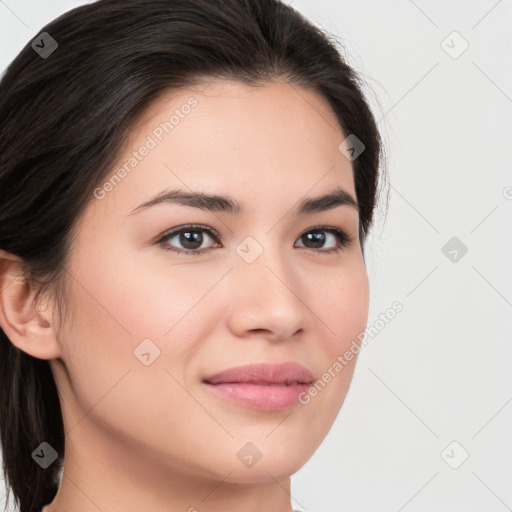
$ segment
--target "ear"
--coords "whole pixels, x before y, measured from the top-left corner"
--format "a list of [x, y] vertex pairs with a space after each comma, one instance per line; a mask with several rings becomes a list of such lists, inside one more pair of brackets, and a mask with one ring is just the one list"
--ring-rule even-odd
[[0, 249], [0, 326], [14, 346], [35, 358], [44, 359], [54, 359], [61, 356], [61, 349], [56, 337], [56, 333], [51, 324], [52, 320], [52, 309], [45, 306], [44, 310], [34, 304], [35, 291], [30, 288], [23, 276], [23, 263], [20, 258]]

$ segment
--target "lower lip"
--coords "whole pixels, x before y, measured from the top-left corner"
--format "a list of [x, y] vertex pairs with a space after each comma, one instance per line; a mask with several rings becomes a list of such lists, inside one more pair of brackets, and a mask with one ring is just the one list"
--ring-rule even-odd
[[282, 410], [293, 406], [297, 404], [299, 395], [308, 390], [311, 384], [275, 385], [263, 385], [244, 383], [224, 383], [214, 384], [204, 383], [208, 388], [221, 397], [234, 400], [252, 408], [268, 411], [273, 411]]

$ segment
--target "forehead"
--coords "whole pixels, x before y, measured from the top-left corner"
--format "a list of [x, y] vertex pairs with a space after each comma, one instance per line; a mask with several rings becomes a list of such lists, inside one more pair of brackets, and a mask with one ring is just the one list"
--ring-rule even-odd
[[150, 105], [134, 125], [116, 164], [104, 181], [117, 176], [102, 202], [102, 208], [115, 206], [114, 214], [128, 215], [137, 205], [167, 188], [186, 188], [236, 197], [251, 210], [258, 204], [281, 203], [300, 200], [303, 196], [317, 196], [338, 186], [354, 194], [354, 183], [351, 163], [338, 148], [345, 137], [340, 128], [336, 116], [323, 97], [309, 90], [282, 82], [273, 82], [255, 88], [238, 82], [218, 80], [207, 84], [165, 93]]

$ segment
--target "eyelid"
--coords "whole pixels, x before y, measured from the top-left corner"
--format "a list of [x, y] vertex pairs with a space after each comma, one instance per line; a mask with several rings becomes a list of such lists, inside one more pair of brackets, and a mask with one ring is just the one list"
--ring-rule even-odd
[[187, 225], [178, 226], [166, 231], [160, 235], [159, 235], [158, 239], [166, 238], [171, 235], [179, 233], [183, 231], [190, 230], [202, 230], [213, 233], [217, 238], [220, 238], [220, 234], [212, 227], [200, 224], [185, 224]]

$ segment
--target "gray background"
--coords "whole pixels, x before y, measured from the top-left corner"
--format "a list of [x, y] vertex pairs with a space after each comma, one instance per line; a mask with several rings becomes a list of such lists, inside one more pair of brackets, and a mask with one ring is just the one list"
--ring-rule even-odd
[[[308, 512], [403, 511], [475, 511], [500, 512], [512, 509], [512, 343], [512, 180], [510, 147], [512, 142], [512, 0], [446, 1], [291, 0], [287, 1], [320, 26], [341, 37], [349, 63], [356, 67], [368, 84], [368, 95], [387, 146], [390, 183], [389, 213], [385, 219], [383, 202], [366, 250], [371, 292], [369, 326], [397, 300], [404, 309], [372, 338], [362, 350], [349, 394], [331, 431], [311, 460], [292, 478], [293, 506]], [[0, 0], [0, 70], [4, 69], [26, 43], [38, 34], [42, 26], [63, 12], [87, 2], [78, 1]], [[459, 252], [445, 255], [441, 249], [454, 236], [468, 248], [466, 255]]]

